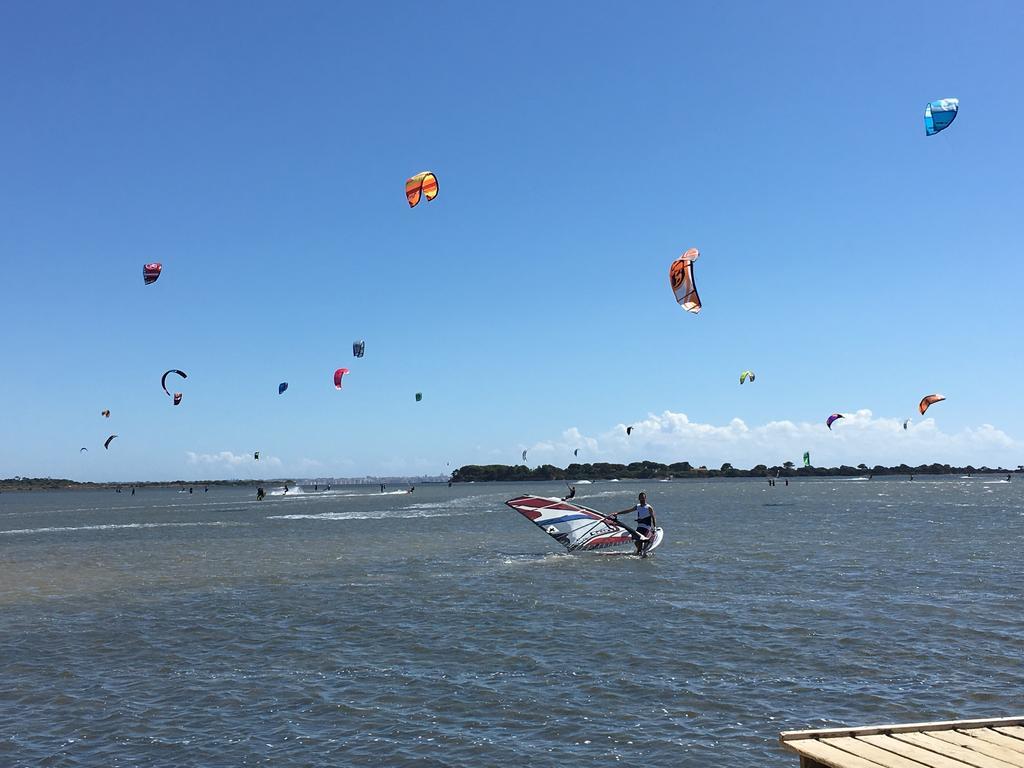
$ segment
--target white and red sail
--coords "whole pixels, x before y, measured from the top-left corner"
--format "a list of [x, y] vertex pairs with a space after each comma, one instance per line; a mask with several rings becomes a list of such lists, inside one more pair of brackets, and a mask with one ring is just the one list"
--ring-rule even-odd
[[559, 499], [526, 495], [509, 500], [506, 504], [524, 516], [565, 547], [569, 551], [585, 551], [633, 544], [634, 538], [632, 531], [617, 521], [594, 510]]

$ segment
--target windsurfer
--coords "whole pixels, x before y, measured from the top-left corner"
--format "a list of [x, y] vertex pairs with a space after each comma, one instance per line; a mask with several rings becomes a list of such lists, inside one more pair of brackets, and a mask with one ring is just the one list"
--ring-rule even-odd
[[613, 514], [613, 519], [617, 519], [618, 515], [636, 512], [636, 530], [639, 537], [634, 540], [636, 548], [636, 554], [642, 557], [646, 557], [646, 550], [657, 526], [654, 508], [647, 503], [647, 494], [641, 490], [638, 497], [639, 503], [632, 507]]

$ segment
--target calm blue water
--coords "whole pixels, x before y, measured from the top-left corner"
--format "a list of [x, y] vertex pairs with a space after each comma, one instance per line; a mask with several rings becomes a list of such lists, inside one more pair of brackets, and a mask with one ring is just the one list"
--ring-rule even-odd
[[520, 493], [561, 494], [557, 483], [418, 487], [414, 495], [380, 495], [368, 487], [255, 501], [250, 491], [214, 490], [189, 496], [172, 490], [0, 494], [0, 766], [608, 765], [693, 766], [709, 763], [796, 766], [796, 757], [776, 745], [782, 729], [1011, 714], [1024, 712], [1024, 600], [1021, 595], [1024, 480], [942, 478], [802, 481], [769, 489], [763, 481], [600, 483], [579, 487], [581, 502], [608, 511], [625, 508], [645, 486], [668, 535], [655, 557], [558, 554], [547, 536], [501, 503]]

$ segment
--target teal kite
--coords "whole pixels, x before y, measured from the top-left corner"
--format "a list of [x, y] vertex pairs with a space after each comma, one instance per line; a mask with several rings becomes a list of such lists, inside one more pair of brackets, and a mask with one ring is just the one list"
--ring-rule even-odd
[[933, 101], [926, 105], [924, 118], [927, 137], [935, 135], [948, 127], [954, 120], [958, 112], [959, 99], [954, 98]]

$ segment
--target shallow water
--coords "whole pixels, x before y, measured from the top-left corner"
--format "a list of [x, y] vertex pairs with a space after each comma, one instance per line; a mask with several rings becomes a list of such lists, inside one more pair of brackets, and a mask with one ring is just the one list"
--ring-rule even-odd
[[[381, 495], [370, 487], [272, 497], [257, 504], [251, 491], [213, 489], [189, 496], [174, 491], [3, 493], [0, 499], [0, 766], [602, 765], [618, 761], [670, 767], [724, 760], [739, 765], [796, 765], [796, 758], [776, 743], [780, 729], [1021, 714], [1024, 623], [1020, 557], [1024, 526], [1024, 481], [998, 482], [998, 477], [805, 481], [769, 488], [762, 480], [645, 483], [667, 536], [661, 550], [647, 561], [619, 554], [562, 555], [542, 532], [502, 504], [521, 493], [562, 494], [564, 484], [488, 484], [418, 487], [413, 495]], [[578, 500], [607, 512], [630, 506], [641, 484], [625, 482], [579, 486]]]

